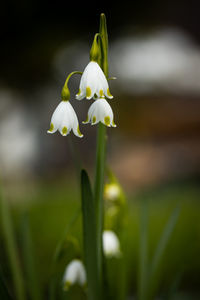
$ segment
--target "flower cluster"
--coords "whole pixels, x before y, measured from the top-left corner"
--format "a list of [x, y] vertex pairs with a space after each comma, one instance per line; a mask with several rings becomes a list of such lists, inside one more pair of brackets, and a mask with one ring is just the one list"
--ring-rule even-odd
[[[99, 65], [97, 61], [91, 60], [86, 67], [81, 77], [79, 89], [78, 93], [76, 95], [76, 100], [81, 100], [85, 98], [89, 100], [93, 98], [94, 100], [88, 111], [87, 117], [83, 124], [91, 123], [92, 126], [100, 122], [109, 127], [116, 127], [113, 116], [113, 112], [111, 107], [105, 98], [112, 99], [113, 97], [110, 92], [107, 79], [104, 73]], [[48, 133], [53, 133], [58, 130], [64, 137], [70, 133], [71, 129], [77, 137], [83, 137], [83, 134], [80, 132], [78, 119], [76, 114], [72, 106], [69, 101], [70, 96], [69, 90], [67, 85], [68, 81], [71, 76], [71, 73], [67, 79], [61, 94], [62, 101], [59, 104], [55, 110], [52, 116]]]

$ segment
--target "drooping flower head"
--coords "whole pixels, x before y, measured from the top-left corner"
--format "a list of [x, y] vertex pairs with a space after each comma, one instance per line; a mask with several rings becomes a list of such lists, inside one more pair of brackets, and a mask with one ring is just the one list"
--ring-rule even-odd
[[62, 134], [60, 135], [66, 136], [70, 133], [71, 129], [76, 136], [81, 138], [83, 136], [80, 131], [79, 127], [79, 123], [75, 112], [72, 106], [69, 101], [64, 101], [63, 99], [56, 108], [53, 114], [51, 119], [50, 128], [47, 132], [52, 134], [53, 132], [54, 134], [57, 130]]
[[85, 122], [82, 122], [85, 124], [90, 123], [93, 125], [98, 124], [96, 123], [101, 122], [105, 125], [109, 127], [116, 127], [116, 126], [113, 119], [113, 112], [111, 107], [107, 101], [103, 97], [94, 101], [90, 107], [88, 111], [88, 113], [87, 118]]
[[63, 136], [67, 136], [70, 132], [72, 130], [75, 135], [79, 137], [83, 137], [82, 133], [80, 132], [78, 119], [76, 114], [72, 106], [69, 101], [70, 97], [70, 92], [68, 86], [68, 82], [72, 75], [79, 73], [81, 72], [77, 71], [74, 71], [69, 74], [66, 80], [61, 93], [61, 100], [62, 100], [56, 108], [53, 114], [51, 119], [50, 128], [47, 132], [49, 133], [53, 133], [57, 131], [58, 130]]
[[113, 231], [109, 230], [105, 230], [103, 233], [103, 249], [105, 256], [110, 257], [119, 257], [121, 254], [120, 248], [120, 244], [119, 240], [117, 236]]
[[107, 80], [103, 72], [98, 63], [94, 61], [90, 61], [88, 65], [86, 67], [82, 75], [80, 83], [79, 91], [76, 97], [77, 100], [81, 100], [86, 97], [88, 100], [95, 96], [100, 97], [106, 96], [107, 98], [112, 99], [113, 97], [110, 92]]
[[81, 286], [85, 286], [87, 281], [86, 277], [86, 273], [85, 268], [83, 264], [80, 260], [76, 259], [74, 259], [67, 265], [63, 278], [64, 290], [68, 290], [70, 286], [74, 284], [78, 284]]

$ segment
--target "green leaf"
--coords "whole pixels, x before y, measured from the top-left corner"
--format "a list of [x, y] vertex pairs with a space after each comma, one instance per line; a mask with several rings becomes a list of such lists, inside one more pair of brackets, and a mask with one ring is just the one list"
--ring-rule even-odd
[[5, 281], [4, 278], [3, 273], [0, 267], [0, 299], [7, 300], [11, 300], [13, 299], [10, 294]]
[[146, 200], [144, 200], [142, 204], [141, 210], [140, 229], [140, 235], [139, 256], [139, 268], [138, 289], [138, 295], [140, 300], [146, 299], [147, 291], [147, 286], [148, 266], [148, 204]]
[[108, 77], [108, 37], [107, 28], [106, 17], [104, 13], [103, 12], [100, 16], [100, 23], [99, 32], [101, 36], [102, 47], [101, 56], [102, 61], [101, 64], [102, 69], [107, 77]]
[[41, 292], [39, 286], [38, 273], [37, 275], [34, 253], [33, 244], [30, 227], [30, 223], [29, 220], [28, 215], [24, 215], [22, 218], [22, 228], [23, 256], [24, 264], [26, 277], [26, 281], [30, 298], [30, 299], [35, 300], [40, 300], [41, 298]]
[[[69, 234], [70, 232], [70, 231], [73, 227], [77, 221], [80, 215], [81, 210], [79, 206], [78, 208], [74, 213], [71, 219], [66, 226], [62, 237], [59, 241], [56, 247], [56, 248], [53, 259], [53, 264], [55, 264], [57, 260], [58, 260], [61, 253], [63, 249], [63, 248], [66, 244], [66, 242], [69, 242], [69, 237], [72, 242], [72, 238]], [[74, 242], [76, 243], [75, 239], [73, 241]], [[78, 250], [78, 246], [77, 244], [77, 248]]]
[[10, 266], [15, 293], [16, 300], [24, 300], [25, 298], [25, 293], [23, 277], [22, 275], [20, 262], [18, 254], [18, 251], [15, 239], [13, 227], [8, 204], [6, 200], [2, 197], [1, 196], [0, 203], [1, 217], [3, 233], [4, 237], [5, 245]]
[[52, 263], [50, 269], [49, 291], [49, 300], [54, 300], [57, 296], [58, 290], [60, 291], [61, 290], [60, 286], [62, 279], [63, 273], [66, 266], [69, 261], [78, 255], [80, 255], [80, 251], [79, 246], [77, 239], [70, 235], [70, 230], [74, 227], [80, 216], [81, 210], [80, 206], [75, 211], [71, 218], [68, 222], [62, 235], [58, 242], [52, 259]]
[[156, 289], [158, 284], [158, 280], [155, 277], [157, 273], [160, 263], [166, 249], [168, 243], [175, 227], [177, 223], [178, 218], [180, 211], [179, 207], [176, 207], [172, 213], [172, 214], [167, 223], [164, 229], [161, 237], [159, 241], [154, 255], [152, 261], [149, 274], [149, 284], [150, 290], [149, 295], [153, 294]]
[[94, 300], [101, 299], [99, 284], [99, 279], [97, 265], [97, 255], [96, 232], [95, 208], [90, 182], [88, 176], [85, 170], [82, 170], [81, 175], [81, 187], [82, 205], [83, 227], [83, 236], [84, 254], [84, 258], [86, 267], [88, 287], [88, 299], [91, 300], [96, 299]]

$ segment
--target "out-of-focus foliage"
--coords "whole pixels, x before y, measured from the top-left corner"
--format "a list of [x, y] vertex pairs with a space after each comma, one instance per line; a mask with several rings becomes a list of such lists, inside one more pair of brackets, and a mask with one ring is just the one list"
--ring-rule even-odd
[[[200, 228], [199, 223], [199, 200], [200, 192], [198, 184], [181, 182], [174, 184], [161, 186], [157, 189], [148, 189], [128, 197], [124, 224], [115, 231], [119, 235], [123, 256], [119, 259], [113, 258], [107, 261], [107, 272], [109, 289], [113, 299], [123, 299], [124, 295], [137, 295], [138, 285], [140, 234], [140, 223], [143, 203], [147, 203], [148, 241], [148, 258], [150, 262], [153, 257], [158, 243], [165, 227], [175, 207], [179, 204], [180, 212], [177, 223], [168, 242], [156, 273], [156, 294], [177, 299], [183, 295], [192, 299], [198, 299], [199, 291], [199, 272], [200, 268], [199, 257], [200, 246], [199, 241]], [[20, 258], [20, 263], [22, 267], [23, 276], [25, 276], [25, 265], [21, 240], [21, 219], [25, 212], [29, 216], [30, 228], [32, 239], [32, 250], [34, 254], [35, 266], [43, 298], [47, 297], [51, 289], [52, 280], [56, 279], [55, 291], [57, 299], [70, 296], [70, 299], [84, 299], [84, 291], [78, 287], [74, 287], [67, 293], [62, 291], [62, 278], [65, 268], [69, 261], [75, 257], [82, 257], [83, 253], [81, 234], [81, 218], [79, 214], [80, 204], [75, 183], [70, 186], [61, 181], [52, 185], [48, 183], [41, 183], [37, 190], [37, 194], [26, 203], [26, 197], [19, 203], [13, 203], [11, 207]], [[7, 267], [7, 260], [5, 251], [1, 251], [1, 261], [6, 272], [6, 279], [12, 294], [12, 280], [10, 276], [10, 271]], [[26, 289], [29, 293], [29, 285], [28, 278], [24, 277]], [[60, 254], [55, 257], [57, 247], [62, 243]], [[3, 242], [1, 231], [1, 241]]]

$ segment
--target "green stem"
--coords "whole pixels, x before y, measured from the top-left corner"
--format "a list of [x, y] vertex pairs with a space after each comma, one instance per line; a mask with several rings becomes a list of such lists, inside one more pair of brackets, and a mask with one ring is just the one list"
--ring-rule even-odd
[[148, 264], [148, 204], [146, 200], [147, 199], [145, 199], [142, 204], [141, 210], [140, 231], [140, 235], [139, 256], [139, 267], [138, 294], [139, 292], [138, 299], [141, 300], [146, 300], [147, 294], [147, 284]]
[[29, 296], [31, 300], [40, 300], [42, 299], [38, 275], [36, 268], [34, 251], [34, 247], [32, 237], [29, 217], [26, 213], [22, 217], [22, 226], [21, 224], [22, 230], [22, 240], [23, 252], [22, 252], [26, 278], [26, 285], [28, 289]]
[[106, 131], [106, 127], [101, 123], [99, 123], [98, 131], [97, 136], [97, 142], [96, 163], [96, 168], [95, 185], [94, 196], [95, 194], [96, 214], [96, 227], [97, 231], [96, 235], [97, 239], [97, 265], [100, 283], [101, 285], [102, 281], [102, 242], [103, 220], [103, 194], [104, 176], [105, 154], [106, 142], [105, 137]]
[[[94, 196], [96, 208], [96, 222], [97, 254], [97, 266], [99, 278], [100, 288], [102, 285], [103, 280], [102, 275], [102, 266], [103, 258], [102, 243], [103, 221], [103, 209], [104, 211], [103, 202], [103, 198], [104, 176], [105, 163], [106, 149], [106, 126], [99, 122], [97, 136], [96, 160], [96, 170], [95, 179]], [[108, 77], [108, 61], [107, 57], [108, 45], [107, 29], [106, 24], [106, 19], [104, 14], [101, 14], [100, 19], [100, 32], [101, 42], [100, 46], [101, 52], [101, 58], [100, 65], [105, 74], [106, 77]]]
[[70, 73], [67, 78], [63, 87], [61, 94], [61, 99], [64, 101], [68, 101], [70, 98], [70, 92], [68, 86], [69, 79], [70, 79], [72, 75], [79, 74], [81, 75], [83, 73], [79, 71], [74, 71]]

